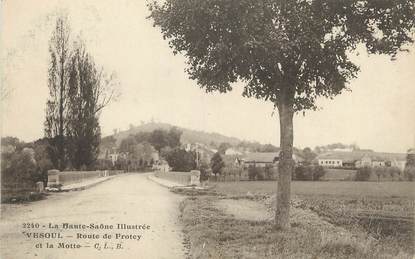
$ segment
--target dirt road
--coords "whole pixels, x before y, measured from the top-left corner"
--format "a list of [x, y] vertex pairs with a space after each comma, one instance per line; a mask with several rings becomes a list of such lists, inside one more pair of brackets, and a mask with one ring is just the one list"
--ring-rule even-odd
[[0, 259], [39, 258], [43, 259], [80, 258], [126, 258], [130, 259], [141, 258], [185, 258], [185, 249], [183, 245], [183, 238], [178, 217], [179, 212], [178, 207], [182, 197], [174, 194], [155, 183], [148, 180], [146, 174], [127, 174], [115, 178], [83, 191], [52, 194], [45, 200], [22, 205], [2, 205], [1, 221], [0, 226], [1, 234]]

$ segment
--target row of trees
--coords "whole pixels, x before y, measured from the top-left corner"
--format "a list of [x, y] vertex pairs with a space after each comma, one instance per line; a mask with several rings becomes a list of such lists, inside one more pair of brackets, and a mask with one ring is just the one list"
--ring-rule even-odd
[[169, 147], [172, 148], [180, 147], [181, 143], [180, 138], [181, 140], [182, 131], [181, 131], [175, 127], [173, 127], [167, 131], [162, 129], [157, 129], [151, 132], [140, 132], [134, 135], [131, 135], [121, 141], [119, 148], [119, 152], [132, 152], [133, 147], [140, 143], [148, 143], [152, 145], [158, 152], [161, 152], [163, 148]]
[[[161, 158], [167, 161], [170, 167], [175, 171], [189, 171], [196, 168], [198, 157], [196, 151], [187, 151], [181, 147], [181, 141], [182, 131], [175, 127], [173, 127], [168, 130], [161, 129], [157, 129], [150, 132], [140, 132], [134, 135], [130, 135], [122, 140], [118, 148], [119, 152], [127, 154], [127, 159], [126, 163], [129, 165], [138, 164], [140, 168], [151, 166], [154, 163], [147, 163], [150, 161], [154, 161], [152, 155], [157, 152]], [[115, 140], [107, 137], [104, 141], [110, 145], [115, 145]], [[134, 170], [139, 168], [132, 168]]]
[[49, 139], [49, 153], [54, 167], [62, 170], [68, 167], [76, 169], [89, 168], [94, 165], [98, 154], [101, 135], [99, 121], [99, 117], [102, 110], [116, 96], [117, 84], [114, 74], [109, 75], [104, 72], [103, 68], [96, 64], [92, 56], [86, 49], [85, 42], [79, 37], [73, 42], [67, 18], [61, 17], [56, 20], [56, 25], [49, 43], [50, 62], [48, 72], [48, 80], [49, 96], [46, 106], [46, 119], [44, 125], [45, 136]]

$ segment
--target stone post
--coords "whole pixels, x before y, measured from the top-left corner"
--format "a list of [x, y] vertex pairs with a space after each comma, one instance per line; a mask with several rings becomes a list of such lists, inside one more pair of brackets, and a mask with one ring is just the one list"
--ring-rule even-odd
[[198, 170], [191, 170], [190, 175], [190, 185], [196, 186], [200, 186], [200, 171]]
[[55, 169], [51, 169], [53, 170], [48, 170], [48, 184], [47, 184], [48, 186], [55, 185], [59, 185], [60, 183], [59, 179], [59, 175], [60, 171]]
[[41, 193], [44, 192], [44, 183], [42, 181], [38, 181], [37, 183], [36, 181], [36, 188], [37, 192]]

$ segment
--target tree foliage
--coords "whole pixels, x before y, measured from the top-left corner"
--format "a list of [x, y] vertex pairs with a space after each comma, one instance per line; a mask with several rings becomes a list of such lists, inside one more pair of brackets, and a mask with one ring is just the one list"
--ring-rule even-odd
[[225, 164], [220, 153], [218, 152], [216, 152], [211, 159], [211, 165], [212, 173], [216, 176], [221, 174], [223, 169], [225, 166]]
[[153, 131], [150, 135], [148, 140], [156, 149], [156, 150], [160, 152], [164, 147], [168, 146], [172, 148], [174, 148], [179, 147], [181, 143], [180, 141], [182, 133], [182, 131], [181, 131], [175, 127], [173, 127], [168, 131], [161, 129], [157, 129]]
[[304, 161], [307, 165], [311, 165], [313, 161], [317, 156], [317, 154], [312, 151], [309, 147], [307, 147], [303, 149], [302, 153], [303, 159], [304, 157]]
[[66, 164], [65, 147], [65, 141], [67, 117], [68, 89], [68, 84], [69, 74], [68, 72], [71, 52], [70, 47], [70, 28], [66, 17], [59, 17], [56, 22], [56, 25], [49, 43], [49, 48], [50, 60], [48, 72], [48, 79], [49, 97], [46, 106], [46, 118], [44, 123], [45, 135], [50, 141], [49, 151], [54, 165], [61, 170], [65, 168]]
[[317, 181], [321, 179], [325, 174], [325, 170], [322, 166], [314, 165], [302, 165], [296, 167], [294, 173], [293, 178], [294, 180], [309, 181]]
[[28, 148], [24, 148], [23, 150], [10, 153], [2, 153], [1, 174], [1, 179], [2, 185], [12, 184], [13, 186], [26, 188], [29, 187], [34, 186], [35, 181], [38, 179], [38, 173], [36, 169], [36, 161], [34, 158], [34, 153], [33, 149]]
[[349, 58], [348, 51], [354, 51], [360, 43], [365, 45], [369, 53], [396, 55], [406, 43], [411, 42], [411, 30], [414, 26], [414, 1], [401, 0], [379, 1], [367, 1], [357, 0], [345, 1], [303, 0], [291, 1], [269, 0], [212, 0], [208, 1], [200, 0], [183, 1], [177, 0], [167, 0], [161, 5], [154, 3], [150, 5], [151, 15], [155, 25], [160, 27], [164, 37], [168, 40], [175, 53], [182, 53], [188, 58], [188, 74], [208, 91], [226, 92], [232, 89], [231, 84], [239, 80], [246, 82], [244, 95], [272, 101], [277, 106], [287, 95], [292, 95], [293, 107], [297, 111], [316, 108], [315, 100], [318, 96], [331, 97], [341, 93], [346, 87], [346, 83], [357, 75], [359, 68]]
[[413, 150], [409, 150], [407, 155], [406, 162], [404, 170], [404, 176], [407, 180], [412, 181], [414, 181], [415, 179], [415, 149], [411, 149]]
[[372, 168], [368, 167], [362, 167], [357, 170], [355, 177], [355, 181], [368, 181], [370, 179], [372, 172]]
[[218, 148], [218, 151], [219, 153], [224, 155], [227, 149], [231, 148], [232, 146], [232, 145], [226, 142], [224, 142], [220, 144]]
[[277, 207], [275, 218], [276, 228], [289, 228], [289, 220], [290, 180], [294, 168], [293, 153], [293, 117], [295, 112], [316, 109], [316, 98], [321, 97], [332, 98], [348, 88], [347, 84], [358, 75], [359, 67], [351, 61], [349, 53], [355, 51], [359, 45], [364, 45], [370, 54], [386, 54], [395, 57], [399, 50], [403, 50], [406, 43], [412, 43], [412, 37], [415, 20], [414, 0], [383, 0], [379, 1], [365, 0], [334, 1], [328, 0], [167, 0], [161, 4], [154, 2], [149, 5], [154, 25], [158, 26], [175, 54], [182, 53], [187, 59], [187, 74], [208, 92], [216, 91], [224, 93], [232, 90], [232, 84], [238, 81], [245, 83], [243, 95], [272, 102], [278, 110], [280, 122], [280, 146], [279, 177], [277, 193]]
[[188, 172], [196, 168], [196, 156], [195, 152], [189, 151], [189, 152], [183, 149], [178, 148], [174, 148], [174, 149], [169, 148], [167, 149], [166, 149], [163, 155], [170, 167], [172, 167], [173, 171], [177, 171]]
[[117, 81], [114, 74], [109, 75], [104, 72], [103, 68], [97, 65], [91, 55], [87, 52], [85, 45], [81, 39], [75, 42], [70, 41], [70, 31], [67, 19], [59, 16], [49, 44], [50, 64], [48, 75], [49, 98], [46, 106], [45, 135], [49, 140], [48, 150], [52, 161], [55, 167], [62, 170], [68, 166], [77, 169], [82, 167], [91, 168], [94, 164], [99, 152], [100, 134], [99, 118], [101, 110], [118, 95]]

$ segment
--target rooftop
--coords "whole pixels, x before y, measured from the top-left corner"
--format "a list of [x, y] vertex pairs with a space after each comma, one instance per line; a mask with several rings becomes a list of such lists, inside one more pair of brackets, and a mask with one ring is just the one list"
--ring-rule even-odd
[[354, 151], [350, 152], [330, 151], [332, 152], [327, 152], [319, 155], [318, 154], [317, 159], [338, 159], [340, 160], [352, 162], [360, 160], [365, 157], [369, 157], [371, 160], [380, 161], [390, 161], [397, 160], [399, 161], [406, 160], [406, 154], [402, 153], [387, 153], [383, 152], [363, 151]]

